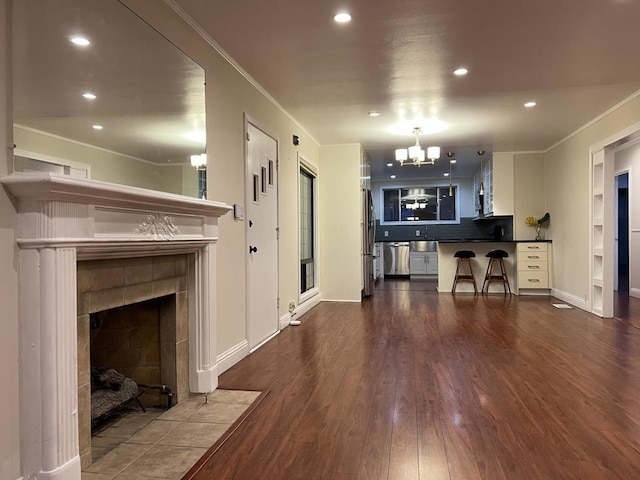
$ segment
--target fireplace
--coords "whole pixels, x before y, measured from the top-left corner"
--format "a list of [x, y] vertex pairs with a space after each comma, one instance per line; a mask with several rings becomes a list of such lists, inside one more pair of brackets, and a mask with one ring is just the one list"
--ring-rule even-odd
[[[96, 420], [92, 400], [91, 368], [111, 368], [142, 386], [138, 400], [143, 407], [159, 407], [177, 403], [189, 393], [189, 276], [190, 254], [178, 255], [84, 261], [77, 263], [77, 284], [78, 312], [77, 318], [78, 350], [79, 448], [82, 468], [86, 469], [91, 463], [91, 426]], [[164, 392], [152, 386], [165, 386]]]
[[173, 342], [176, 356], [186, 361], [176, 361], [176, 399], [190, 392], [209, 392], [217, 388], [215, 297], [216, 284], [215, 259], [219, 217], [229, 211], [231, 207], [220, 203], [102, 182], [43, 173], [3, 177], [2, 184], [18, 201], [19, 289], [20, 340], [21, 440], [24, 446], [22, 462], [25, 478], [81, 480], [81, 454], [87, 459], [86, 439], [90, 437], [90, 397], [79, 390], [90, 391], [88, 375], [91, 314], [160, 297], [175, 296], [175, 309], [186, 312], [186, 326], [176, 321], [174, 341], [162, 343], [160, 349]]

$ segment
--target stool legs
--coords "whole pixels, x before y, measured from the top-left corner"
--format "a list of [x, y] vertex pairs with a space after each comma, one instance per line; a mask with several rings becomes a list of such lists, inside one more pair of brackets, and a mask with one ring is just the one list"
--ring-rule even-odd
[[[504, 262], [502, 258], [489, 258], [489, 261], [486, 273], [482, 287], [482, 292], [485, 293], [485, 286], [487, 294], [488, 292], [489, 286], [491, 282], [502, 282], [505, 294], [507, 293], [511, 294], [510, 287]], [[494, 262], [498, 263], [500, 268], [500, 275], [493, 275], [492, 271], [494, 266]]]
[[[474, 293], [478, 293], [477, 287], [474, 276], [470, 259], [468, 258], [458, 258], [456, 271], [453, 285], [452, 289], [452, 293], [455, 293], [458, 282], [463, 281], [468, 281], [473, 283]], [[463, 274], [461, 273], [462, 269], [462, 264], [463, 262], [467, 264], [469, 271], [469, 275]]]

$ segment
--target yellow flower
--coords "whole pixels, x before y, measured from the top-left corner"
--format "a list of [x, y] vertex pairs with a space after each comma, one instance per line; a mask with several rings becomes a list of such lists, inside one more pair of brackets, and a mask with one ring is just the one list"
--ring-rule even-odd
[[534, 217], [530, 216], [528, 217], [526, 217], [524, 221], [525, 224], [531, 226], [538, 225], [538, 219]]

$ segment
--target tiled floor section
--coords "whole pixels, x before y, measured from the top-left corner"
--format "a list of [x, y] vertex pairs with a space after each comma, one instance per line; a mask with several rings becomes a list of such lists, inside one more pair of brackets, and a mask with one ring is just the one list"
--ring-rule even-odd
[[111, 480], [164, 479], [179, 480], [207, 451], [258, 397], [261, 392], [251, 391], [217, 390], [208, 396], [208, 404], [202, 395], [190, 397], [169, 410], [163, 411], [132, 412], [92, 437], [93, 463], [82, 474], [82, 480]]

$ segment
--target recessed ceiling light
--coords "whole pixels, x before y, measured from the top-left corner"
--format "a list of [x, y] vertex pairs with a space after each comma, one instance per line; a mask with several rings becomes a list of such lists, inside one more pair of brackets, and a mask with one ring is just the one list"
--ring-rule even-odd
[[102, 130], [103, 128], [103, 126], [101, 125], [93, 125], [92, 128], [96, 130]]
[[446, 177], [450, 176], [449, 175], [449, 174], [450, 173], [446, 172], [442, 174]]
[[393, 165], [393, 163], [389, 162], [391, 163], [387, 163], [386, 166], [388, 167], [392, 167]]
[[350, 14], [346, 12], [338, 12], [334, 17], [334, 21], [338, 23], [346, 23], [350, 22], [352, 18]]
[[529, 108], [535, 107], [538, 104], [534, 101], [529, 101], [524, 104], [524, 107]]
[[456, 164], [457, 162], [457, 160], [453, 159], [454, 160], [450, 160], [451, 165], [452, 164]]
[[391, 175], [390, 177], [391, 179], [395, 179], [396, 177], [396, 175]]
[[96, 99], [97, 98], [95, 94], [87, 92], [82, 95], [85, 99], [92, 100]]
[[376, 111], [372, 111], [367, 114], [372, 117], [376, 117], [380, 116], [380, 112]]
[[468, 69], [464, 67], [460, 67], [453, 71], [453, 73], [457, 76], [463, 76], [467, 74], [468, 74]]
[[87, 38], [79, 36], [75, 36], [70, 38], [70, 40], [74, 45], [81, 46], [87, 46], [91, 43]]

